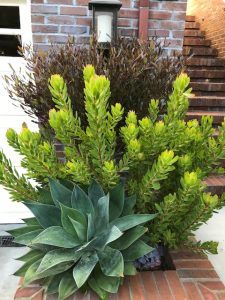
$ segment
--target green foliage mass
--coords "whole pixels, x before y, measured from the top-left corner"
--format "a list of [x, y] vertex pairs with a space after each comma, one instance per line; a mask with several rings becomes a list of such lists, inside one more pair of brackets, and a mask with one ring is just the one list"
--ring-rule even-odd
[[[125, 197], [124, 188], [122, 184], [117, 185], [106, 195], [100, 185], [96, 182], [92, 182], [88, 189], [87, 194], [77, 185], [72, 185], [72, 190], [56, 181], [50, 179], [50, 192], [45, 193], [38, 203], [32, 201], [24, 203], [34, 215], [34, 219], [24, 219], [26, 226], [9, 232], [15, 237], [15, 242], [29, 247], [30, 251], [18, 259], [24, 263], [20, 269], [16, 271], [15, 275], [24, 277], [24, 286], [39, 279], [47, 294], [58, 294], [58, 300], [66, 299], [80, 288], [84, 292], [92, 289], [98, 294], [100, 299], [108, 299], [108, 293], [116, 293], [125, 275], [136, 275], [136, 270], [133, 264], [134, 260], [148, 253], [152, 250], [142, 239], [148, 229], [142, 226], [156, 216], [152, 214], [134, 215], [133, 210], [136, 201], [135, 197], [129, 198]], [[47, 198], [49, 202], [45, 203]]]
[[[170, 247], [190, 244], [188, 237], [198, 228], [210, 218], [213, 213], [224, 205], [224, 199], [207, 193], [204, 184], [204, 179], [211, 173], [217, 170], [220, 160], [225, 157], [225, 122], [218, 128], [218, 136], [214, 137], [213, 118], [204, 116], [199, 123], [197, 120], [185, 121], [185, 117], [188, 107], [188, 101], [191, 91], [188, 87], [190, 80], [186, 74], [179, 75], [173, 85], [173, 91], [167, 102], [167, 108], [164, 115], [160, 115], [159, 100], [151, 100], [145, 117], [139, 120], [135, 111], [129, 111], [124, 117], [124, 110], [119, 102], [109, 107], [110, 87], [110, 81], [105, 76], [97, 76], [93, 67], [89, 65], [84, 70], [85, 87], [84, 91], [87, 126], [82, 126], [78, 113], [74, 113], [71, 107], [71, 100], [68, 94], [66, 83], [60, 75], [52, 75], [49, 81], [49, 86], [56, 108], [49, 111], [49, 123], [54, 132], [55, 136], [64, 146], [65, 163], [60, 163], [57, 158], [52, 140], [44, 137], [39, 133], [34, 133], [24, 126], [20, 135], [11, 129], [7, 133], [8, 142], [16, 150], [23, 155], [22, 165], [27, 169], [27, 178], [35, 179], [41, 186], [45, 186], [49, 175], [55, 179], [71, 180], [84, 186], [90, 184], [92, 178], [96, 179], [103, 187], [106, 192], [119, 183], [121, 178], [126, 182], [126, 188], [128, 195], [137, 194], [136, 212], [145, 213], [158, 213], [158, 217], [154, 221], [149, 235], [153, 243], [162, 242]], [[25, 186], [32, 194], [30, 198], [35, 200], [36, 192], [29, 186], [26, 179], [15, 176], [12, 169], [4, 168], [4, 161], [1, 168], [0, 180], [11, 192], [15, 200], [19, 200], [19, 192], [24, 190]], [[213, 251], [215, 244], [211, 243], [199, 245], [206, 250]], [[17, 183], [16, 198], [14, 192], [13, 183]], [[24, 200], [22, 192], [20, 198]]]

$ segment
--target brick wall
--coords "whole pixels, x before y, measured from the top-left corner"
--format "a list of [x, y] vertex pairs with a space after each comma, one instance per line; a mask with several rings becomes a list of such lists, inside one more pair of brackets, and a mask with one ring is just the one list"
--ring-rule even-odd
[[188, 0], [188, 14], [195, 16], [197, 21], [201, 24], [201, 28], [206, 32], [206, 37], [212, 41], [212, 45], [219, 50], [219, 55], [225, 59], [225, 2], [222, 0]]
[[[92, 13], [88, 9], [88, 4], [89, 0], [32, 0], [32, 4], [31, 8], [32, 14], [32, 25], [34, 46], [45, 49], [52, 43], [63, 43], [67, 40], [68, 35], [75, 36], [78, 43], [87, 43], [90, 35], [91, 17]], [[146, 0], [149, 17], [148, 28], [148, 37], [157, 36], [163, 40], [167, 37], [167, 48], [170, 50], [182, 50], [184, 28], [187, 0], [169, 1], [160, 1]], [[139, 0], [122, 0], [122, 7], [119, 14], [119, 34], [123, 36], [138, 36], [139, 30]]]

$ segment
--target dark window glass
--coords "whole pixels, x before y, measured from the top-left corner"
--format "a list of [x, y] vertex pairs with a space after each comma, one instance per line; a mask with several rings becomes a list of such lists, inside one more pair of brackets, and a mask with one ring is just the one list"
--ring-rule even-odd
[[20, 29], [20, 24], [19, 7], [17, 6], [0, 6], [0, 28], [7, 28]]
[[18, 53], [18, 46], [20, 46], [21, 45], [20, 38], [21, 40], [20, 36], [10, 35], [0, 35], [0, 56], [20, 56]]

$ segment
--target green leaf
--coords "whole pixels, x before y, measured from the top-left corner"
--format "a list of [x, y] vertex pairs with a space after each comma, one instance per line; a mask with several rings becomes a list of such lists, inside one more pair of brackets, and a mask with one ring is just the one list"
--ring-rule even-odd
[[31, 265], [37, 261], [38, 261], [43, 257], [43, 253], [41, 254], [33, 257], [28, 261], [26, 262], [12, 275], [17, 276], [24, 277], [27, 271], [30, 267]]
[[122, 215], [122, 216], [129, 215], [133, 214], [134, 212], [134, 207], [136, 203], [136, 197], [134, 194], [133, 196], [127, 197], [125, 197], [123, 210]]
[[78, 290], [78, 288], [73, 277], [73, 274], [71, 270], [66, 272], [60, 282], [59, 287], [59, 295], [58, 300], [64, 300], [66, 299], [73, 294]]
[[75, 239], [74, 237], [69, 234], [62, 228], [58, 226], [54, 226], [50, 227], [41, 232], [32, 242], [33, 244], [37, 243], [50, 245], [58, 247], [67, 248], [73, 248], [79, 245], [80, 245], [80, 241]]
[[53, 276], [46, 289], [46, 294], [48, 295], [58, 293], [59, 287], [60, 282], [65, 273], [60, 273], [60, 274]]
[[54, 202], [52, 198], [51, 193], [49, 190], [45, 189], [40, 189], [39, 191], [38, 202], [44, 204], [54, 205]]
[[143, 256], [148, 253], [149, 253], [154, 249], [142, 241], [140, 240], [135, 242], [130, 246], [130, 247], [125, 250], [122, 251], [123, 257], [125, 261], [133, 261]]
[[28, 233], [26, 233], [15, 238], [14, 241], [16, 243], [24, 245], [30, 245], [35, 238], [43, 231], [41, 230], [34, 230], [36, 231], [32, 231]]
[[96, 253], [94, 253], [89, 256], [85, 256], [81, 258], [81, 259], [74, 268], [73, 271], [73, 275], [76, 283], [79, 289], [85, 283], [96, 265], [98, 261], [98, 257]]
[[95, 214], [95, 229], [97, 233], [99, 233], [106, 229], [109, 225], [109, 195], [108, 195], [99, 199], [96, 207]]
[[69, 217], [70, 220], [72, 224], [77, 236], [80, 241], [86, 241], [87, 233], [87, 227], [80, 223], [76, 221]]
[[39, 225], [31, 225], [33, 226], [29, 226], [19, 227], [19, 228], [8, 231], [8, 233], [12, 235], [13, 237], [17, 237], [24, 234], [34, 231], [41, 229], [41, 226]]
[[124, 264], [123, 257], [120, 251], [115, 249], [113, 249], [108, 246], [102, 252], [98, 252], [98, 256], [101, 269], [104, 274], [108, 276], [123, 277], [124, 269]]
[[93, 204], [94, 207], [96, 207], [99, 199], [105, 196], [104, 192], [101, 186], [97, 181], [93, 180], [91, 183], [91, 184], [88, 189], [88, 196], [91, 200]]
[[50, 178], [49, 179], [49, 184], [52, 197], [55, 204], [55, 205], [59, 207], [59, 203], [61, 203], [66, 206], [71, 207], [71, 199], [72, 191], [57, 181]]
[[148, 229], [142, 226], [137, 226], [125, 232], [121, 237], [110, 244], [110, 247], [115, 248], [113, 249], [123, 250], [127, 248], [134, 242], [140, 238], [142, 236], [148, 231]]
[[134, 262], [125, 262], [124, 265], [124, 275], [127, 276], [133, 276], [137, 274], [137, 271], [133, 263]]
[[95, 232], [95, 228], [94, 219], [92, 215], [91, 214], [87, 214], [88, 220], [87, 236], [87, 241], [90, 241], [91, 238], [93, 238]]
[[61, 221], [64, 229], [69, 233], [77, 238], [78, 238], [77, 234], [72, 223], [71, 222], [70, 218], [82, 224], [83, 226], [87, 228], [87, 221], [84, 215], [79, 211], [75, 209], [71, 208], [69, 208], [61, 204]]
[[99, 270], [95, 276], [96, 280], [96, 281], [98, 285], [99, 286], [104, 290], [109, 293], [117, 293], [120, 283], [120, 278], [116, 277], [110, 277], [105, 275], [100, 271]]
[[139, 214], [141, 215], [135, 214], [137, 215], [132, 215], [124, 216], [111, 222], [111, 225], [114, 225], [118, 227], [121, 231], [125, 231], [141, 224], [143, 224], [155, 218], [156, 214]]
[[102, 289], [101, 290], [101, 286], [98, 285], [97, 282], [94, 278], [90, 278], [88, 281], [88, 284], [93, 291], [99, 296], [101, 300], [107, 300], [108, 298], [108, 293]]
[[93, 214], [94, 212], [93, 204], [92, 203], [90, 199], [84, 191], [77, 185], [76, 184], [72, 193], [71, 204], [72, 202], [72, 207], [80, 211], [84, 214], [88, 214], [89, 213]]
[[38, 269], [38, 272], [43, 272], [59, 264], [66, 262], [73, 262], [73, 263], [77, 262], [80, 258], [82, 254], [83, 253], [77, 252], [73, 249], [56, 249], [49, 252], [44, 256]]
[[41, 261], [41, 259], [40, 259], [36, 261], [27, 269], [27, 270], [24, 277], [24, 284], [26, 285], [35, 280], [36, 273], [39, 265]]
[[36, 218], [25, 218], [27, 219], [22, 219], [26, 225], [30, 226], [35, 225], [40, 225]]
[[42, 251], [34, 249], [31, 250], [24, 255], [23, 255], [15, 259], [19, 261], [27, 262], [36, 258], [37, 257], [41, 257], [45, 254]]
[[61, 214], [60, 210], [56, 207], [51, 205], [42, 204], [34, 203], [30, 203], [24, 202], [24, 206], [25, 204], [31, 211], [37, 219], [37, 220], [42, 227], [47, 228], [53, 226], [61, 226]]
[[110, 198], [109, 207], [109, 211], [110, 217], [109, 215], [110, 221], [111, 221], [119, 217], [122, 213], [124, 205], [124, 187], [122, 183], [120, 183], [110, 191]]

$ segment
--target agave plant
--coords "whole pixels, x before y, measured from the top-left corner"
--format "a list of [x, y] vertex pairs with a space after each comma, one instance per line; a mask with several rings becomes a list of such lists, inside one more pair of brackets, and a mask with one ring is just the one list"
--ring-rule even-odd
[[24, 220], [27, 226], [10, 231], [15, 238], [15, 242], [29, 247], [31, 251], [17, 259], [25, 263], [14, 275], [24, 276], [24, 286], [39, 279], [47, 294], [53, 294], [58, 293], [58, 300], [64, 300], [80, 289], [84, 291], [91, 289], [95, 291], [101, 299], [107, 299], [109, 293], [116, 293], [125, 275], [134, 275], [136, 270], [133, 264], [134, 260], [152, 251], [152, 248], [143, 241], [146, 228], [141, 225], [153, 219], [154, 215], [147, 214], [139, 215], [133, 213], [133, 208], [136, 202], [135, 196], [125, 197], [123, 184], [118, 185], [106, 195], [100, 185], [96, 182], [92, 182], [86, 192], [76, 185], [49, 180], [50, 192], [43, 190], [39, 199], [39, 203], [28, 201], [24, 203], [36, 217]]

